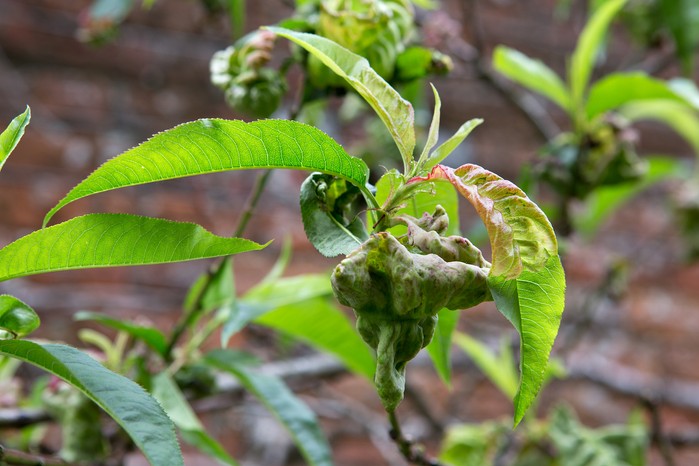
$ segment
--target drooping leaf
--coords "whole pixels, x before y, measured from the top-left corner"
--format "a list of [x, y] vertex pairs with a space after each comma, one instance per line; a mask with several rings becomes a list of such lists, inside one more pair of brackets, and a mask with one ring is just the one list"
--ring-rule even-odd
[[125, 430], [153, 466], [173, 466], [184, 465], [175, 433], [173, 424], [156, 401], [134, 382], [122, 376], [110, 371], [93, 359], [76, 349], [65, 345], [49, 344], [41, 345], [27, 340], [0, 340], [0, 353], [27, 362], [47, 371], [74, 386], [104, 410]]
[[569, 73], [569, 78], [573, 109], [578, 109], [583, 101], [584, 92], [587, 86], [601, 45], [612, 20], [624, 5], [627, 0], [609, 0], [599, 7], [588, 21], [580, 36], [575, 50], [571, 58]]
[[619, 112], [631, 121], [648, 120], [653, 120], [664, 124], [670, 127], [686, 140], [690, 144], [696, 155], [699, 155], [699, 117], [697, 112], [683, 104], [668, 100], [650, 100], [648, 101], [630, 103], [620, 108]]
[[227, 238], [216, 236], [198, 225], [124, 214], [89, 214], [31, 233], [0, 249], [0, 282], [13, 278], [48, 272], [88, 268], [158, 264], [230, 255], [262, 249], [266, 246], [238, 238]]
[[269, 327], [302, 341], [323, 352], [335, 356], [350, 370], [369, 379], [373, 378], [375, 366], [375, 360], [369, 348], [361, 339], [348, 319], [336, 306], [330, 297], [312, 299], [304, 302], [279, 307], [256, 318], [254, 323]]
[[93, 321], [116, 330], [125, 332], [137, 340], [142, 341], [161, 356], [165, 356], [167, 345], [167, 340], [161, 331], [156, 328], [148, 326], [135, 324], [130, 322], [113, 318], [107, 315], [94, 312], [84, 311], [80, 311], [73, 316], [76, 321]]
[[665, 180], [681, 176], [684, 167], [681, 160], [668, 157], [648, 157], [648, 169], [640, 180], [617, 185], [597, 187], [586, 199], [584, 209], [574, 215], [573, 222], [577, 231], [589, 236], [595, 233], [606, 219], [622, 205], [651, 186]]
[[687, 102], [684, 98], [670, 88], [667, 83], [640, 72], [632, 72], [628, 73], [613, 73], [598, 81], [591, 87], [586, 106], [587, 115], [590, 119], [607, 111], [612, 110], [626, 103], [642, 100], [669, 99], [679, 102]]
[[417, 178], [411, 181], [439, 179], [448, 180], [473, 205], [487, 229], [492, 249], [492, 265], [490, 276], [501, 276], [507, 279], [516, 278], [523, 270], [536, 271], [542, 268], [550, 257], [557, 255], [557, 241], [552, 227], [546, 216], [536, 204], [530, 200], [522, 190], [512, 183], [476, 165], [466, 164], [456, 169], [439, 165], [435, 166], [427, 178]]
[[504, 276], [489, 276], [488, 283], [498, 310], [510, 321], [520, 334], [520, 380], [519, 389], [514, 400], [515, 411], [514, 418], [515, 426], [519, 423], [537, 395], [547, 375], [548, 358], [559, 328], [565, 301], [565, 277], [559, 256], [551, 255], [543, 268], [533, 271], [526, 268], [516, 279], [509, 279]]
[[567, 112], [570, 108], [570, 94], [561, 78], [550, 68], [540, 60], [533, 59], [518, 51], [505, 46], [498, 45], [493, 52], [493, 67], [498, 71], [514, 81], [527, 88], [548, 98]]
[[215, 439], [208, 434], [194, 412], [189, 403], [177, 385], [166, 372], [161, 372], [152, 379], [151, 394], [158, 401], [174, 424], [179, 430], [183, 440], [208, 455], [227, 465], [234, 465], [238, 464]]
[[459, 318], [459, 313], [446, 309], [442, 309], [438, 314], [438, 319], [433, 338], [426, 348], [429, 355], [440, 378], [447, 386], [451, 386], [451, 357], [450, 352], [452, 340], [452, 336]]
[[277, 308], [304, 302], [319, 297], [332, 295], [329, 278], [322, 275], [300, 275], [262, 284], [252, 289], [244, 296], [236, 301], [230, 308], [230, 314], [223, 326], [221, 338], [224, 347], [227, 343], [230, 337], [239, 331], [246, 325], [260, 316]]
[[406, 100], [370, 67], [369, 62], [364, 58], [351, 52], [345, 48], [328, 39], [311, 34], [296, 32], [284, 28], [268, 27], [269, 30], [296, 43], [320, 60], [333, 71], [344, 79], [360, 94], [375, 111], [386, 126], [397, 145], [402, 155], [405, 166], [409, 168], [412, 163], [415, 144], [414, 117], [414, 110], [411, 104]]
[[237, 378], [244, 387], [254, 395], [275, 415], [288, 431], [306, 460], [312, 466], [332, 466], [332, 454], [328, 443], [319, 425], [315, 414], [298, 398], [288, 388], [279, 378], [257, 372], [244, 365], [237, 363], [235, 357], [230, 357], [230, 351], [221, 349], [206, 354], [204, 360], [207, 364], [220, 370], [228, 372]]
[[268, 282], [252, 289], [236, 302], [229, 319], [224, 325], [222, 337], [226, 339], [250, 322], [269, 327], [302, 341], [317, 349], [335, 356], [352, 371], [368, 378], [372, 378], [375, 365], [373, 356], [366, 344], [362, 341], [346, 317], [334, 303], [329, 277], [324, 274], [281, 278], [273, 282]]
[[316, 128], [298, 122], [283, 120], [263, 120], [250, 123], [216, 119], [203, 119], [184, 124], [158, 134], [140, 145], [106, 162], [68, 193], [44, 218], [44, 226], [57, 211], [67, 204], [90, 195], [124, 187], [196, 175], [233, 170], [263, 168], [282, 168], [318, 171], [346, 178], [363, 190], [367, 180], [368, 168], [362, 160], [349, 155], [331, 138]]
[[25, 131], [26, 126], [28, 125], [31, 117], [31, 112], [28, 106], [24, 112], [13, 119], [8, 126], [0, 135], [0, 169], [1, 171], [7, 159], [19, 142]]
[[16, 337], [24, 337], [38, 328], [40, 324], [40, 319], [34, 310], [24, 302], [13, 296], [7, 295], [0, 295], [0, 330], [4, 330], [11, 333]]
[[350, 210], [353, 201], [359, 194], [358, 188], [348, 183], [344, 180], [320, 173], [313, 173], [304, 182], [301, 187], [300, 204], [302, 219], [306, 235], [315, 248], [323, 255], [327, 257], [334, 257], [341, 254], [348, 254], [359, 246], [368, 236], [365, 228], [360, 218]]
[[514, 359], [508, 343], [504, 339], [500, 349], [500, 354], [497, 355], [486, 345], [464, 333], [456, 332], [454, 335], [454, 341], [472, 360], [496, 387], [508, 397], [515, 398], [518, 386], [518, 377], [516, 372]]

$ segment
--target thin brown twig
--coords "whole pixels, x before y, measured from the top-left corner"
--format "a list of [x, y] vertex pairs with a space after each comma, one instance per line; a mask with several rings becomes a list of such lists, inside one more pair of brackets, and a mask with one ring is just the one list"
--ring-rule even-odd
[[443, 466], [436, 459], [430, 458], [426, 455], [421, 445], [417, 444], [412, 440], [406, 437], [403, 433], [399, 422], [396, 415], [395, 411], [387, 412], [390, 425], [390, 429], [389, 433], [390, 437], [396, 444], [399, 450], [406, 460], [411, 463], [420, 466]]
[[675, 466], [675, 463], [672, 446], [668, 437], [664, 431], [659, 407], [658, 403], [650, 399], [643, 399], [642, 403], [648, 412], [650, 417], [651, 438], [653, 442], [657, 444], [662, 458], [666, 466]]
[[60, 459], [41, 455], [36, 455], [6, 448], [0, 445], [0, 465], [15, 466], [70, 466], [71, 463], [68, 463]]

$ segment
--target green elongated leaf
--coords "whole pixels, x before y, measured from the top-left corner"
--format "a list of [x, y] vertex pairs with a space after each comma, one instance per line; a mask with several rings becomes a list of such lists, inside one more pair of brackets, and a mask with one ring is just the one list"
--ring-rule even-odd
[[468, 121], [461, 126], [454, 135], [438, 147], [431, 155], [428, 161], [425, 165], [423, 169], [425, 173], [448, 157], [464, 140], [473, 130], [483, 122], [484, 120], [476, 118]]
[[588, 236], [593, 235], [607, 218], [620, 207], [634, 197], [651, 186], [662, 181], [676, 177], [680, 177], [685, 170], [682, 161], [668, 157], [647, 157], [648, 169], [641, 180], [617, 185], [596, 188], [586, 199], [584, 209], [574, 216], [573, 221], [576, 230]]
[[367, 181], [368, 168], [362, 160], [349, 155], [331, 138], [316, 128], [298, 122], [283, 120], [263, 120], [250, 123], [216, 119], [202, 119], [197, 121], [184, 124], [158, 134], [140, 145], [106, 162], [68, 193], [45, 217], [44, 226], [48, 223], [52, 216], [65, 205], [87, 196], [119, 188], [196, 175], [233, 170], [263, 168], [285, 168], [324, 172], [348, 179], [363, 190]]
[[514, 418], [515, 426], [519, 423], [536, 397], [547, 375], [548, 358], [560, 325], [561, 318], [565, 303], [565, 277], [559, 256], [551, 255], [543, 268], [534, 271], [526, 269], [514, 280], [503, 276], [488, 276], [488, 283], [498, 310], [510, 321], [520, 334], [521, 347], [520, 356], [520, 368], [521, 372], [519, 389], [514, 400], [515, 411]]
[[323, 255], [327, 257], [334, 257], [341, 254], [348, 254], [369, 237], [362, 222], [358, 217], [347, 219], [346, 215], [352, 202], [359, 193], [359, 189], [344, 180], [320, 173], [313, 173], [304, 182], [301, 187], [300, 204], [302, 219], [306, 235], [315, 248]]
[[[455, 188], [447, 181], [435, 179], [431, 190], [418, 192], [408, 200], [405, 206], [398, 211], [398, 215], [407, 214], [419, 219], [425, 213], [433, 214], [437, 205], [441, 205], [445, 210], [449, 219], [449, 226], [445, 235], [456, 235], [460, 233], [458, 202], [459, 198]], [[391, 192], [399, 188], [403, 178], [395, 169], [381, 177], [377, 183], [377, 201], [383, 204]], [[407, 233], [407, 227], [401, 224], [390, 228], [390, 232], [397, 237]]]
[[302, 275], [281, 279], [272, 282], [264, 283], [248, 291], [244, 297], [234, 302], [230, 307], [230, 314], [223, 327], [221, 338], [224, 347], [232, 335], [238, 332], [246, 325], [258, 317], [277, 308], [301, 303], [318, 297], [331, 296], [332, 292], [329, 277], [321, 275]]
[[690, 144], [696, 155], [699, 155], [699, 118], [695, 111], [683, 104], [668, 100], [649, 100], [649, 101], [630, 103], [620, 108], [619, 112], [631, 121], [646, 120], [654, 120], [667, 125], [675, 131], [681, 136]]
[[269, 30], [296, 43], [320, 60], [334, 72], [346, 80], [367, 102], [374, 110], [385, 125], [396, 143], [402, 155], [406, 170], [412, 165], [415, 142], [414, 117], [414, 110], [411, 104], [406, 100], [370, 67], [369, 62], [364, 58], [351, 52], [345, 48], [328, 39], [311, 34], [297, 32], [286, 29], [268, 26]]
[[136, 339], [142, 341], [161, 356], [165, 356], [167, 345], [167, 340], [161, 331], [154, 327], [139, 325], [113, 318], [107, 315], [94, 312], [84, 311], [80, 311], [73, 316], [76, 321], [93, 321], [116, 330], [125, 332]]
[[199, 225], [124, 214], [89, 214], [32, 233], [19, 239], [0, 250], [0, 282], [13, 278], [48, 272], [87, 268], [142, 265], [176, 262], [230, 255], [262, 249], [266, 246], [245, 239], [220, 237], [212, 234]]
[[317, 349], [335, 356], [352, 371], [368, 378], [373, 378], [375, 363], [373, 355], [367, 346], [360, 338], [347, 318], [334, 303], [329, 276], [324, 274], [317, 275], [305, 275], [283, 278], [263, 284], [252, 289], [237, 302], [228, 321], [224, 325], [223, 334], [224, 342], [248, 323], [253, 321], [257, 324], [272, 328], [304, 342]]
[[40, 319], [34, 310], [24, 302], [13, 296], [7, 295], [0, 295], [0, 330], [4, 330], [10, 332], [16, 337], [24, 337], [38, 328], [40, 324]]
[[493, 65], [494, 69], [523, 86], [548, 98], [563, 109], [569, 111], [571, 105], [569, 92], [561, 78], [550, 68], [540, 60], [533, 59], [518, 51], [505, 46], [498, 45], [493, 52]]
[[441, 309], [438, 314], [438, 319], [433, 338], [426, 348], [438, 374], [442, 380], [447, 386], [451, 386], [451, 360], [450, 351], [452, 340], [452, 336], [459, 318], [459, 313], [446, 309]]
[[[223, 259], [215, 270], [206, 272], [199, 277], [190, 288], [187, 295], [183, 306], [185, 310], [189, 312], [200, 311], [206, 312], [228, 304], [234, 301], [236, 297], [236, 291], [235, 287], [232, 263], [232, 258], [228, 257]], [[196, 309], [198, 305], [200, 309]]]
[[433, 92], [435, 103], [434, 105], [433, 116], [430, 126], [426, 142], [418, 161], [418, 168], [423, 166], [424, 163], [427, 159], [430, 152], [438, 142], [439, 136], [441, 101], [440, 97], [434, 85], [430, 84]]
[[501, 346], [499, 355], [494, 354], [486, 345], [475, 339], [463, 333], [456, 332], [453, 337], [454, 341], [473, 361], [484, 373], [492, 383], [506, 395], [511, 398], [515, 398], [518, 387], [518, 377], [515, 368], [515, 362], [508, 343], [505, 339]]
[[154, 398], [158, 401], [174, 424], [180, 431], [183, 440], [195, 447], [204, 453], [216, 459], [223, 464], [234, 465], [238, 464], [215, 439], [208, 435], [185, 397], [177, 385], [166, 372], [161, 372], [153, 378], [151, 391]]
[[666, 82], [656, 79], [641, 72], [632, 72], [630, 73], [613, 73], [598, 81], [591, 87], [586, 106], [587, 115], [590, 119], [605, 112], [619, 107], [624, 104], [641, 100], [667, 99], [679, 102], [686, 102], [686, 99], [673, 90]]
[[335, 356], [351, 371], [372, 381], [376, 364], [372, 352], [359, 336], [347, 318], [334, 303], [331, 299], [326, 297], [313, 299], [306, 301], [277, 308], [256, 318], [254, 323], [269, 327], [302, 341], [319, 350]]
[[245, 388], [253, 394], [276, 416], [289, 432], [307, 462], [313, 466], [332, 466], [331, 450], [314, 413], [301, 400], [297, 398], [279, 378], [258, 373], [242, 365], [236, 363], [236, 359], [228, 350], [216, 350], [205, 355], [204, 361], [211, 366], [230, 373], [236, 377]]
[[476, 165], [466, 164], [456, 169], [439, 165], [435, 166], [431, 173], [426, 178], [415, 178], [410, 182], [437, 179], [446, 179], [473, 205], [486, 227], [492, 248], [492, 266], [489, 276], [501, 276], [506, 279], [516, 278], [523, 271], [537, 271], [544, 267], [550, 256], [557, 255], [557, 241], [552, 227], [546, 216], [536, 204], [528, 198], [524, 192], [512, 183]]
[[621, 9], [627, 0], [609, 0], [599, 7], [589, 20], [581, 34], [570, 62], [569, 77], [573, 109], [581, 107], [585, 90], [588, 84], [595, 62], [596, 57], [611, 22], [614, 17]]
[[25, 129], [30, 122], [31, 114], [30, 108], [28, 106], [24, 112], [13, 119], [8, 126], [0, 135], [0, 169], [1, 171], [7, 159], [19, 142], [25, 131]]
[[41, 345], [25, 340], [0, 341], [0, 353], [27, 362], [47, 371], [74, 386], [109, 414], [129, 435], [153, 466], [176, 466], [184, 464], [172, 423], [158, 403], [133, 381], [110, 371], [93, 359], [76, 349], [65, 345], [49, 344]]

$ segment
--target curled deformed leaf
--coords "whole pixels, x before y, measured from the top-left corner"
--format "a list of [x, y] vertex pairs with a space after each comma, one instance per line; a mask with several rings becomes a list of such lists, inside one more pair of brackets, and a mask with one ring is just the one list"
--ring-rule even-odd
[[0, 330], [4, 330], [11, 333], [16, 337], [22, 337], [34, 331], [40, 325], [40, 319], [34, 310], [29, 306], [17, 298], [9, 295], [0, 295]]
[[352, 203], [360, 194], [360, 189], [343, 179], [320, 173], [313, 173], [304, 182], [301, 188], [300, 202], [302, 218], [307, 237], [318, 251], [326, 257], [332, 257], [342, 254], [348, 254], [355, 249], [368, 237], [364, 226], [361, 220], [353, 214], [350, 208]]
[[452, 183], [456, 188], [475, 208], [487, 229], [492, 249], [492, 266], [490, 276], [502, 276], [506, 278], [515, 278], [524, 270], [536, 271], [543, 267], [550, 256], [557, 255], [557, 242], [554, 231], [547, 217], [535, 203], [529, 199], [523, 191], [514, 184], [479, 166], [471, 164], [467, 164], [455, 169], [439, 165], [435, 166], [430, 174], [425, 178], [417, 178], [411, 181], [438, 179], [445, 179]]

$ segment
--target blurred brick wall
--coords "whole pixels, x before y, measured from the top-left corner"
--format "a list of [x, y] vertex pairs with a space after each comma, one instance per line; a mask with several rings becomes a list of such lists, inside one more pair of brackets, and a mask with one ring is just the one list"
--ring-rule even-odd
[[[121, 28], [118, 38], [106, 46], [93, 48], [75, 40], [79, 14], [91, 2], [61, 0], [0, 0], [0, 125], [4, 125], [29, 103], [34, 114], [26, 135], [0, 175], [0, 246], [40, 226], [44, 214], [73, 186], [103, 161], [174, 125], [202, 117], [240, 118], [224, 104], [221, 93], [208, 82], [208, 64], [211, 54], [229, 44], [226, 21], [208, 18], [195, 0], [159, 0], [150, 11], [135, 10]], [[567, 264], [569, 286], [579, 298], [604, 275], [605, 267], [618, 255], [636, 259], [630, 297], [616, 308], [601, 311], [610, 333], [595, 334], [583, 347], [645, 371], [699, 381], [699, 372], [692, 363], [699, 352], [692, 324], [685, 327], [686, 312], [697, 313], [699, 269], [679, 266], [677, 248], [666, 239], [675, 239], [663, 190], [635, 202], [607, 226], [595, 244], [573, 242]], [[34, 305], [44, 319], [40, 335], [74, 341], [77, 327], [69, 317], [77, 310], [86, 309], [126, 316], [144, 315], [163, 327], [175, 320], [187, 287], [206, 266], [203, 261], [175, 265], [56, 273], [0, 284], [0, 292], [10, 292]], [[531, 160], [543, 141], [530, 123], [468, 65], [460, 63], [452, 76], [434, 80], [443, 100], [443, 127], [456, 129], [464, 120], [481, 116], [487, 121], [470, 137], [461, 159], [476, 161], [512, 180], [524, 161]], [[57, 220], [89, 212], [126, 212], [199, 222], [216, 233], [231, 235], [255, 178], [248, 172], [211, 175], [122, 190], [91, 197], [66, 207]], [[582, 24], [578, 21], [557, 21], [552, 18], [553, 0], [502, 1], [481, 1], [480, 23], [487, 52], [501, 42], [543, 60], [561, 74]], [[275, 172], [246, 236], [257, 241], [277, 240], [267, 251], [242, 256], [237, 274], [241, 290], [251, 286], [274, 262], [283, 238], [290, 235], [296, 252], [290, 273], [329, 269], [336, 261], [324, 259], [309, 246], [301, 227], [296, 193], [304, 176], [303, 172]], [[610, 395], [588, 390], [577, 400], [595, 423], [622, 419], [628, 408]], [[248, 2], [248, 29], [284, 18], [290, 11], [282, 0]], [[649, 151], [688, 155], [687, 145], [650, 124], [641, 141]], [[488, 403], [470, 404], [462, 409], [475, 420], [510, 409], [496, 392], [493, 409]], [[443, 1], [449, 16], [463, 26], [466, 40], [474, 40], [473, 26], [459, 0]], [[471, 313], [467, 324], [480, 329], [502, 328], [503, 320], [490, 309]], [[622, 33], [615, 38], [608, 61], [613, 69], [629, 47]], [[693, 419], [672, 413], [678, 426]], [[565, 128], [564, 116], [552, 109], [556, 121]]]

